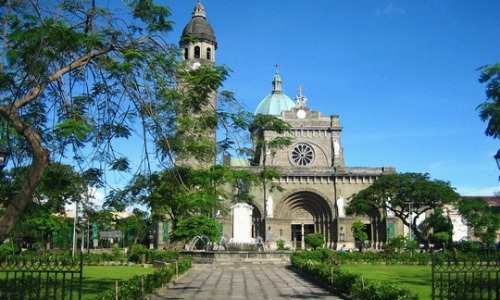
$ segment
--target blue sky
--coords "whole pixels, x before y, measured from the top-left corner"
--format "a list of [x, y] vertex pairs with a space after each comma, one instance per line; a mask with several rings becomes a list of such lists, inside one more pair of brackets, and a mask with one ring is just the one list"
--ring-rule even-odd
[[[429, 172], [433, 177], [449, 181], [461, 194], [488, 195], [500, 189], [498, 178], [500, 174], [492, 157], [500, 146], [499, 141], [484, 136], [485, 124], [479, 120], [476, 106], [485, 100], [484, 87], [478, 83], [478, 67], [489, 63], [500, 62], [500, 1], [433, 0], [413, 1], [360, 1], [306, 0], [268, 1], [203, 0], [209, 20], [215, 30], [218, 41], [217, 62], [228, 66], [234, 71], [224, 88], [233, 91], [248, 110], [253, 111], [261, 99], [269, 93], [275, 64], [279, 64], [286, 94], [294, 98], [298, 84], [303, 85], [311, 108], [326, 114], [339, 114], [343, 128], [343, 144], [346, 162], [349, 166], [393, 166], [399, 171]], [[195, 1], [174, 0], [160, 2], [172, 8], [175, 25], [167, 40], [176, 43], [184, 25], [189, 21]], [[139, 151], [131, 146], [130, 151]]]

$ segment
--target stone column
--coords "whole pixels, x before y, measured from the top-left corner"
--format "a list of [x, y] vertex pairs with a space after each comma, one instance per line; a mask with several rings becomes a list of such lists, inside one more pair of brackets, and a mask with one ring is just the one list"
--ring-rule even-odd
[[301, 227], [301, 247], [304, 251], [305, 247], [305, 243], [304, 230], [304, 225], [302, 222]]

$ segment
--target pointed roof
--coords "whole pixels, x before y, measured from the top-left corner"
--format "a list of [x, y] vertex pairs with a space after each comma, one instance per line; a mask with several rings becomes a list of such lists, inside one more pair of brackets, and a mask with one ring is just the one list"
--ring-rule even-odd
[[207, 19], [207, 14], [204, 7], [200, 1], [195, 6], [192, 13], [192, 18], [183, 30], [180, 43], [181, 47], [186, 43], [195, 40], [208, 42], [214, 44], [215, 48], [217, 48], [217, 44], [215, 35], [214, 31], [212, 27], [209, 23]]

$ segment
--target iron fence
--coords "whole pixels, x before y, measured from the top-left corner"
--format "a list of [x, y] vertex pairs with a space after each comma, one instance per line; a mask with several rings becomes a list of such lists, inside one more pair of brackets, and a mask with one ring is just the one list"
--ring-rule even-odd
[[82, 292], [83, 258], [81, 255], [79, 259], [46, 257], [9, 257], [0, 260], [0, 299], [12, 300], [23, 299], [52, 299], [57, 300], [76, 299], [81, 300]]
[[491, 251], [468, 256], [462, 256], [458, 257], [451, 254], [446, 256], [433, 255], [432, 264], [432, 299], [456, 299], [464, 300], [468, 299], [475, 300], [477, 299], [500, 300], [500, 258], [499, 251]]

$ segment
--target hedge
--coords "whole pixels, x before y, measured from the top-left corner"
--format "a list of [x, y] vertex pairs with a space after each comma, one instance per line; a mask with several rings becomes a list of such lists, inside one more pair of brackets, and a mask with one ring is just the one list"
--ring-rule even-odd
[[304, 251], [292, 253], [291, 260], [292, 266], [301, 272], [310, 276], [327, 286], [332, 290], [340, 294], [349, 295], [352, 299], [367, 300], [415, 300], [419, 298], [406, 289], [397, 286], [388, 282], [368, 281], [363, 279], [360, 275], [341, 270], [331, 251], [325, 249], [321, 249], [317, 251]]
[[490, 254], [488, 251], [470, 251], [466, 252], [460, 251], [442, 251], [433, 253], [429, 252], [403, 252], [399, 253], [391, 252], [340, 252], [326, 249], [322, 249], [327, 257], [336, 261], [342, 264], [350, 263], [369, 264], [383, 264], [414, 265], [430, 265], [434, 256], [436, 263], [441, 263], [448, 260], [470, 261], [479, 260]]
[[[127, 300], [146, 299], [146, 295], [151, 294], [156, 289], [161, 287], [175, 277], [176, 273], [176, 269], [175, 264], [172, 263], [151, 274], [136, 276], [128, 280], [119, 282], [118, 286], [118, 299], [123, 300]], [[178, 268], [179, 274], [181, 274], [188, 270], [191, 266], [191, 257], [184, 257], [178, 260]], [[116, 300], [116, 288], [114, 287], [100, 294], [94, 299], [103, 300]]]

